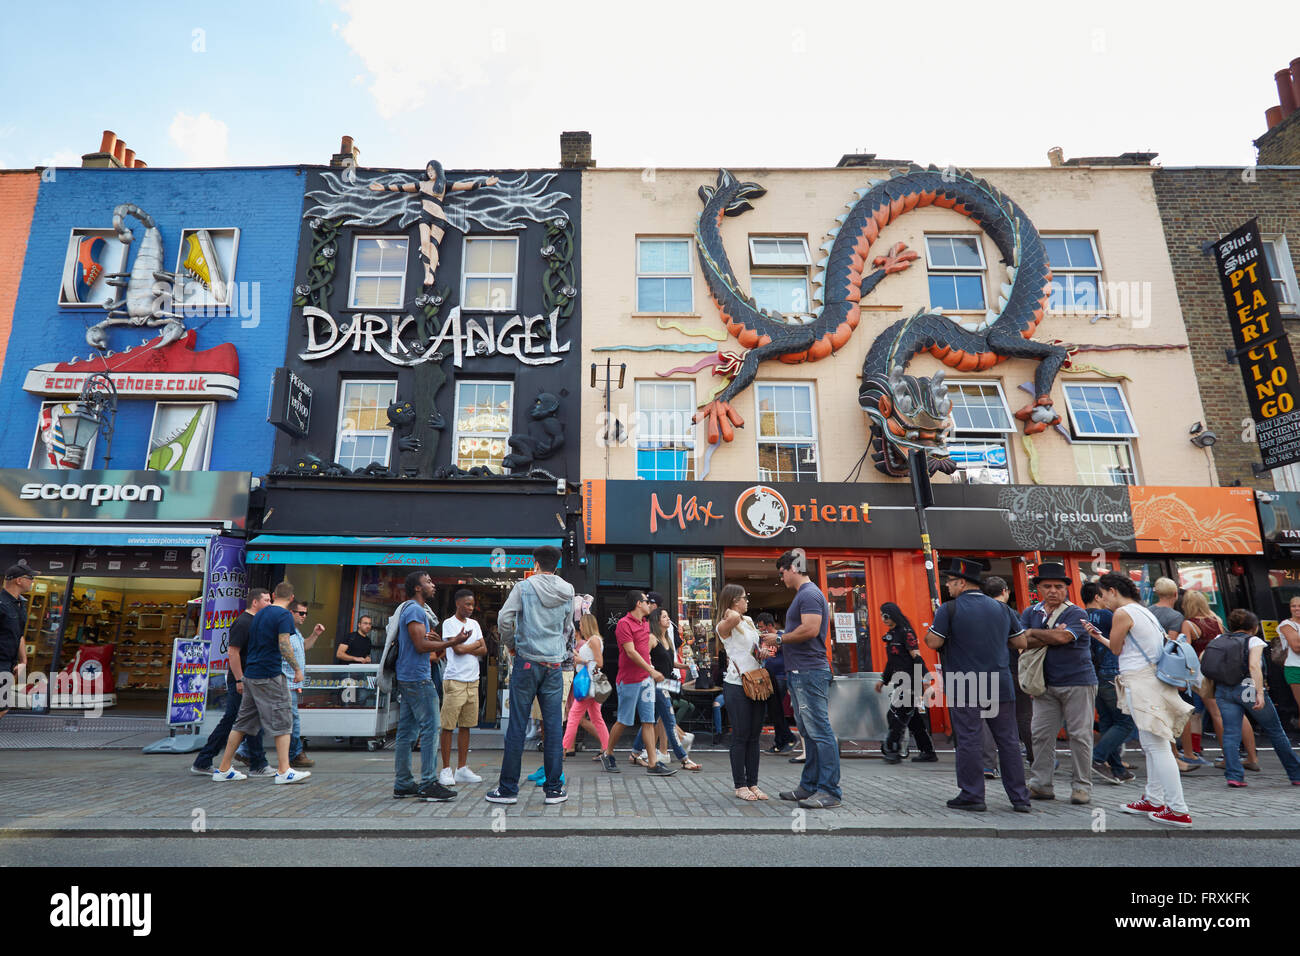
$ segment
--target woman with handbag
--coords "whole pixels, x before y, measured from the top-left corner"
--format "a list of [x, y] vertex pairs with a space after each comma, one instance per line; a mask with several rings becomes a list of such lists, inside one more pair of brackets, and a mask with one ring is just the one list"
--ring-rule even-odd
[[761, 645], [757, 628], [747, 615], [748, 599], [742, 585], [726, 584], [720, 595], [721, 616], [715, 628], [730, 660], [722, 682], [726, 706], [733, 730], [729, 752], [736, 797], [746, 801], [769, 800], [768, 796], [757, 787], [760, 752], [759, 745], [767, 699], [773, 693], [770, 677], [760, 661], [771, 653]]
[[569, 712], [563, 740], [564, 751], [567, 756], [572, 754], [580, 724], [598, 737], [602, 751], [608, 746], [608, 730], [601, 713], [601, 700], [597, 696], [598, 675], [603, 664], [603, 644], [599, 631], [599, 625], [594, 615], [588, 613], [583, 615], [579, 625], [579, 630], [582, 639], [575, 651], [575, 665], [586, 669], [590, 678], [590, 691], [580, 700], [575, 693]]
[[1114, 613], [1109, 639], [1094, 629], [1091, 637], [1108, 647], [1118, 658], [1119, 676], [1116, 681], [1121, 710], [1131, 715], [1138, 729], [1139, 740], [1146, 759], [1147, 780], [1143, 797], [1120, 808], [1125, 812], [1146, 816], [1155, 822], [1181, 827], [1191, 827], [1191, 822], [1172, 745], [1190, 716], [1193, 708], [1181, 699], [1176, 688], [1158, 679], [1156, 662], [1161, 656], [1166, 637], [1166, 629], [1140, 601], [1140, 594], [1134, 582], [1126, 575], [1109, 572], [1096, 581], [1102, 604]]
[[[654, 686], [655, 699], [656, 727], [642, 723], [633, 742], [631, 761], [634, 765], [649, 767], [648, 757], [643, 749], [643, 733], [656, 733], [657, 753], [665, 754], [669, 749], [679, 761], [683, 770], [699, 772], [702, 768], [698, 763], [692, 761], [678, 736], [674, 712], [668, 691], [672, 688], [681, 689], [674, 663], [675, 654], [669, 632], [670, 620], [667, 612], [661, 609], [651, 615], [650, 661], [652, 665], [665, 679]], [[662, 726], [662, 737], [658, 736], [657, 726]], [[661, 765], [666, 763], [666, 758], [660, 758]]]

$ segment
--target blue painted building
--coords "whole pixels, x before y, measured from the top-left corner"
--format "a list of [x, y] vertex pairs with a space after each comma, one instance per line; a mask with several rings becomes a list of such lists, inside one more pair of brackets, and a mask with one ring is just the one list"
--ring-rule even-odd
[[[23, 559], [36, 571], [24, 639], [29, 677], [20, 683], [17, 705], [38, 711], [108, 707], [157, 717], [169, 709], [173, 642], [184, 635], [207, 639], [213, 675], [224, 673], [227, 629], [244, 604], [243, 540], [253, 477], [270, 469], [275, 430], [266, 422], [273, 372], [284, 360], [305, 179], [296, 167], [188, 170], [121, 168], [58, 169], [41, 181], [0, 382], [5, 425], [0, 431], [0, 565]], [[112, 433], [83, 426], [97, 396], [116, 401]], [[203, 697], [187, 674], [172, 707]], [[200, 707], [179, 706], [175, 724], [200, 723]]]

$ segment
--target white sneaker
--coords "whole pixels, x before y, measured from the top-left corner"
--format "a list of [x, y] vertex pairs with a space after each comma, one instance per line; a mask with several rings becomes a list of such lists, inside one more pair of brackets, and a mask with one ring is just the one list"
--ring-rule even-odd
[[255, 778], [262, 778], [279, 776], [277, 770], [268, 764], [259, 770], [255, 771], [250, 770], [247, 776]]
[[483, 778], [475, 773], [466, 766], [462, 766], [456, 770], [454, 777], [455, 783], [465, 783], [474, 784], [481, 783]]
[[681, 745], [688, 755], [695, 739], [695, 734], [691, 733], [683, 733], [680, 739]]
[[276, 784], [292, 784], [301, 783], [311, 776], [311, 771], [292, 769], [283, 774], [276, 772], [273, 783]]
[[215, 782], [238, 781], [247, 779], [246, 775], [232, 768], [223, 774], [219, 769], [215, 769], [212, 774], [212, 780]]
[[439, 774], [438, 783], [445, 787], [453, 787], [457, 781], [456, 776], [453, 772], [450, 767], [444, 766]]

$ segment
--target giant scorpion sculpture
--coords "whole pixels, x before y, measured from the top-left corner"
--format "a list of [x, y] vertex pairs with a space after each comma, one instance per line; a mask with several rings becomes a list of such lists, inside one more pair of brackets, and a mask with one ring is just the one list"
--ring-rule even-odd
[[859, 400], [870, 419], [873, 460], [879, 471], [895, 477], [907, 475], [906, 449], [928, 451], [932, 469], [956, 470], [945, 449], [951, 402], [947, 399], [942, 370], [931, 378], [905, 375], [906, 366], [915, 355], [926, 350], [958, 371], [984, 370], [1010, 358], [1037, 358], [1034, 401], [1016, 413], [1030, 435], [1061, 421], [1050, 397], [1051, 386], [1068, 353], [1065, 347], [1031, 339], [1043, 316], [1050, 293], [1051, 272], [1046, 251], [1033, 223], [1009, 197], [969, 172], [915, 166], [856, 191], [857, 197], [821, 249], [829, 254], [818, 263], [813, 321], [801, 325], [776, 312], [760, 310], [753, 298], [743, 292], [727, 258], [720, 231], [721, 219], [753, 209], [750, 200], [766, 194], [760, 184], [738, 181], [726, 170], [720, 171], [716, 185], [698, 190], [704, 205], [695, 230], [696, 251], [711, 294], [731, 334], [748, 349], [732, 382], [696, 414], [696, 421], [708, 420], [708, 442], [732, 441], [735, 427], [744, 423], [730, 403], [755, 380], [758, 364], [773, 358], [789, 363], [822, 360], [845, 345], [861, 320], [860, 302], [887, 276], [907, 269], [919, 256], [898, 242], [884, 255], [868, 259], [883, 227], [914, 209], [933, 205], [965, 215], [987, 232], [1003, 256], [1010, 283], [1002, 285], [998, 313], [989, 309], [983, 322], [959, 325], [936, 309], [922, 310], [889, 326], [873, 343], [864, 362]]
[[134, 233], [124, 222], [125, 216], [132, 216], [145, 227], [145, 233], [129, 274], [117, 273], [105, 275], [104, 282], [122, 291], [118, 297], [103, 304], [108, 313], [105, 319], [87, 330], [86, 342], [100, 351], [108, 350], [107, 329], [114, 326], [162, 327], [163, 331], [156, 348], [162, 348], [180, 339], [185, 333], [183, 318], [171, 310], [176, 274], [163, 270], [164, 250], [162, 235], [151, 216], [134, 204], [124, 203], [113, 208], [113, 224], [118, 240], [128, 247], [134, 242]]

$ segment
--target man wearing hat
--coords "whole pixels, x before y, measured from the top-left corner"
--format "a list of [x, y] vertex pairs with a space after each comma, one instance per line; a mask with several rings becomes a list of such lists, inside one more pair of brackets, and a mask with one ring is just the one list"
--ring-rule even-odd
[[1046, 647], [1043, 673], [1046, 692], [1034, 698], [1032, 723], [1033, 759], [1029, 780], [1031, 797], [1041, 800], [1054, 799], [1053, 780], [1056, 737], [1063, 723], [1067, 730], [1072, 758], [1072, 804], [1088, 804], [1091, 797], [1094, 708], [1098, 677], [1092, 663], [1086, 612], [1068, 600], [1070, 579], [1062, 563], [1042, 563], [1031, 583], [1040, 600], [1025, 610], [1022, 617], [1027, 649]]
[[981, 592], [980, 563], [970, 558], [954, 558], [946, 570], [946, 588], [952, 600], [941, 605], [925, 638], [926, 645], [942, 652], [945, 700], [956, 737], [956, 771], [960, 794], [946, 804], [953, 809], [985, 811], [985, 781], [982, 764], [982, 723], [988, 727], [996, 743], [1004, 789], [1016, 812], [1029, 812], [1031, 808], [1017, 737], [1014, 688], [1009, 665], [1009, 646], [1023, 647], [1021, 626], [1003, 605]]
[[24, 597], [32, 589], [37, 572], [21, 562], [12, 566], [6, 571], [3, 588], [0, 592], [0, 717], [4, 717], [18, 690], [18, 668], [25, 670], [27, 659], [24, 635], [26, 624], [26, 601]]

